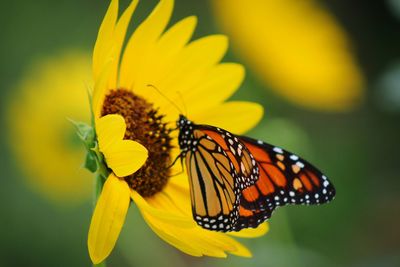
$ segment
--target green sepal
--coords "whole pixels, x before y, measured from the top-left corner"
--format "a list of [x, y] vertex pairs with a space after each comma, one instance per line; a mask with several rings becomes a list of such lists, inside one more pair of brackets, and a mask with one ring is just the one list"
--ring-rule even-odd
[[78, 137], [81, 139], [84, 144], [87, 151], [85, 161], [83, 166], [91, 172], [95, 174], [95, 199], [97, 199], [102, 189], [104, 182], [109, 177], [110, 171], [107, 167], [104, 158], [103, 154], [99, 150], [98, 143], [96, 139], [95, 124], [94, 114], [92, 108], [92, 97], [91, 90], [88, 89], [88, 98], [90, 103], [91, 121], [91, 126], [86, 123], [73, 120], [68, 118], [68, 120], [76, 127]]
[[96, 154], [92, 151], [88, 150], [86, 156], [84, 164], [84, 167], [90, 171], [90, 172], [94, 173], [98, 170], [98, 166]]
[[82, 140], [85, 145], [87, 149], [91, 149], [95, 147], [95, 132], [92, 126], [89, 125], [83, 122], [75, 121], [71, 119], [68, 119], [75, 127], [77, 129], [77, 133], [78, 137]]
[[83, 166], [91, 172], [94, 173], [98, 171], [101, 164], [102, 157], [101, 153], [97, 150], [97, 145], [94, 128], [89, 125], [83, 122], [76, 121], [71, 119], [67, 119], [76, 127], [78, 137], [80, 138], [84, 145], [87, 151], [85, 161]]

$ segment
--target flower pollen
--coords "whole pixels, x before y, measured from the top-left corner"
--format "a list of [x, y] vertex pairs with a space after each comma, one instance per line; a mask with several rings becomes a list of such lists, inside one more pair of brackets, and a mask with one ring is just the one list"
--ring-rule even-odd
[[149, 155], [145, 164], [136, 172], [129, 176], [125, 177], [125, 179], [131, 188], [135, 190], [144, 197], [148, 197], [152, 196], [156, 193], [161, 191], [168, 181], [169, 173], [168, 165], [170, 161], [171, 140], [170, 133], [171, 131], [163, 121], [163, 115], [158, 114], [158, 110], [154, 109], [153, 105], [144, 99], [125, 89], [110, 90], [110, 92], [105, 98], [102, 110], [102, 116], [110, 114], [118, 114], [124, 117], [127, 126], [124, 138], [138, 142], [147, 148]]

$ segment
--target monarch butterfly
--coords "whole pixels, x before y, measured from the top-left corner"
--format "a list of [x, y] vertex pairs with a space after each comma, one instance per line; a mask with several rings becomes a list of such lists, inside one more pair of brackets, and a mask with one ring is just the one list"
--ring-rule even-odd
[[206, 229], [225, 232], [230, 231], [238, 231], [244, 228], [254, 228], [271, 217], [272, 213], [277, 207], [292, 204], [303, 204], [307, 205], [327, 203], [335, 197], [335, 189], [326, 176], [313, 166], [296, 155], [280, 148], [245, 136], [237, 136], [223, 129], [207, 125], [198, 125], [187, 119], [184, 115], [180, 115], [177, 124], [179, 131], [178, 141], [181, 151], [180, 158], [185, 161], [187, 171], [189, 179], [193, 217], [197, 224]]

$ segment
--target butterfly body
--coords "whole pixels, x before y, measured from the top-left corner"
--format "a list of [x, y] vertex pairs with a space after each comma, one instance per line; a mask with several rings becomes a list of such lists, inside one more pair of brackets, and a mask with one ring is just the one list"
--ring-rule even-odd
[[197, 125], [181, 114], [177, 124], [179, 131], [178, 139], [181, 152], [181, 156], [184, 160], [189, 178], [193, 217], [197, 223], [204, 228], [217, 231], [238, 231], [244, 228], [255, 227], [271, 217], [273, 211], [279, 206], [290, 204], [321, 204], [331, 201], [335, 194], [335, 189], [325, 176], [317, 169], [307, 162], [296, 155], [280, 148], [245, 136], [237, 136], [223, 129], [207, 125]]

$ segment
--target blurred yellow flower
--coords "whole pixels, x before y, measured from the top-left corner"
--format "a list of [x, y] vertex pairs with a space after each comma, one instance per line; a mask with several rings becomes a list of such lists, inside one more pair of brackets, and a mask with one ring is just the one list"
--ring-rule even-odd
[[[196, 24], [196, 17], [188, 17], [176, 23], [164, 32], [172, 13], [174, 0], [161, 0], [154, 10], [138, 27], [129, 39], [120, 60], [122, 46], [130, 19], [139, 1], [134, 0], [118, 20], [118, 0], [113, 0], [101, 25], [93, 53], [93, 73], [95, 82], [92, 103], [95, 130], [97, 137], [94, 147], [88, 151], [96, 160], [99, 174], [106, 178], [92, 217], [88, 239], [89, 254], [94, 264], [102, 262], [111, 252], [117, 240], [124, 222], [131, 199], [135, 203], [149, 226], [158, 236], [185, 253], [196, 256], [226, 257], [228, 253], [246, 257], [251, 255], [248, 249], [227, 234], [203, 229], [194, 222], [192, 215], [188, 178], [186, 174], [172, 176], [173, 173], [179, 173], [181, 168], [178, 164], [168, 170], [172, 160], [179, 154], [176, 135], [172, 135], [172, 130], [179, 115], [178, 111], [168, 102], [167, 98], [175, 102], [182, 96], [182, 102], [186, 103], [190, 118], [199, 123], [211, 123], [238, 133], [242, 133], [251, 128], [259, 121], [263, 113], [262, 107], [254, 103], [244, 102], [223, 102], [237, 90], [244, 77], [244, 70], [241, 65], [233, 63], [219, 63], [227, 49], [227, 40], [225, 36], [215, 35], [205, 37], [189, 43]], [[266, 233], [269, 227], [265, 223], [256, 229], [247, 229], [231, 235], [243, 237], [256, 237]], [[81, 136], [89, 136], [94, 135], [84, 127]], [[152, 85], [162, 91], [163, 97], [157, 90], [147, 85]], [[92, 140], [83, 138], [89, 145]]]
[[53, 200], [65, 202], [83, 201], [81, 200], [90, 196], [89, 186], [92, 182], [88, 171], [80, 167], [85, 155], [82, 150], [74, 128], [66, 117], [72, 117], [87, 121], [91, 117], [87, 115], [89, 108], [86, 91], [83, 89], [91, 79], [90, 72], [90, 55], [81, 52], [67, 51], [53, 57], [39, 59], [36, 63], [32, 65], [26, 75], [18, 86], [10, 101], [7, 117], [8, 118], [10, 145], [21, 168], [25, 173], [30, 185], [38, 191]]
[[362, 98], [364, 82], [360, 70], [349, 48], [349, 42], [343, 29], [339, 26], [334, 17], [321, 7], [321, 4], [313, 0], [256, 0], [242, 1], [216, 0], [212, 3], [217, 21], [232, 39], [232, 45], [248, 62], [250, 67], [266, 85], [270, 85], [276, 92], [295, 104], [310, 108], [329, 111], [344, 111], [350, 109]]

